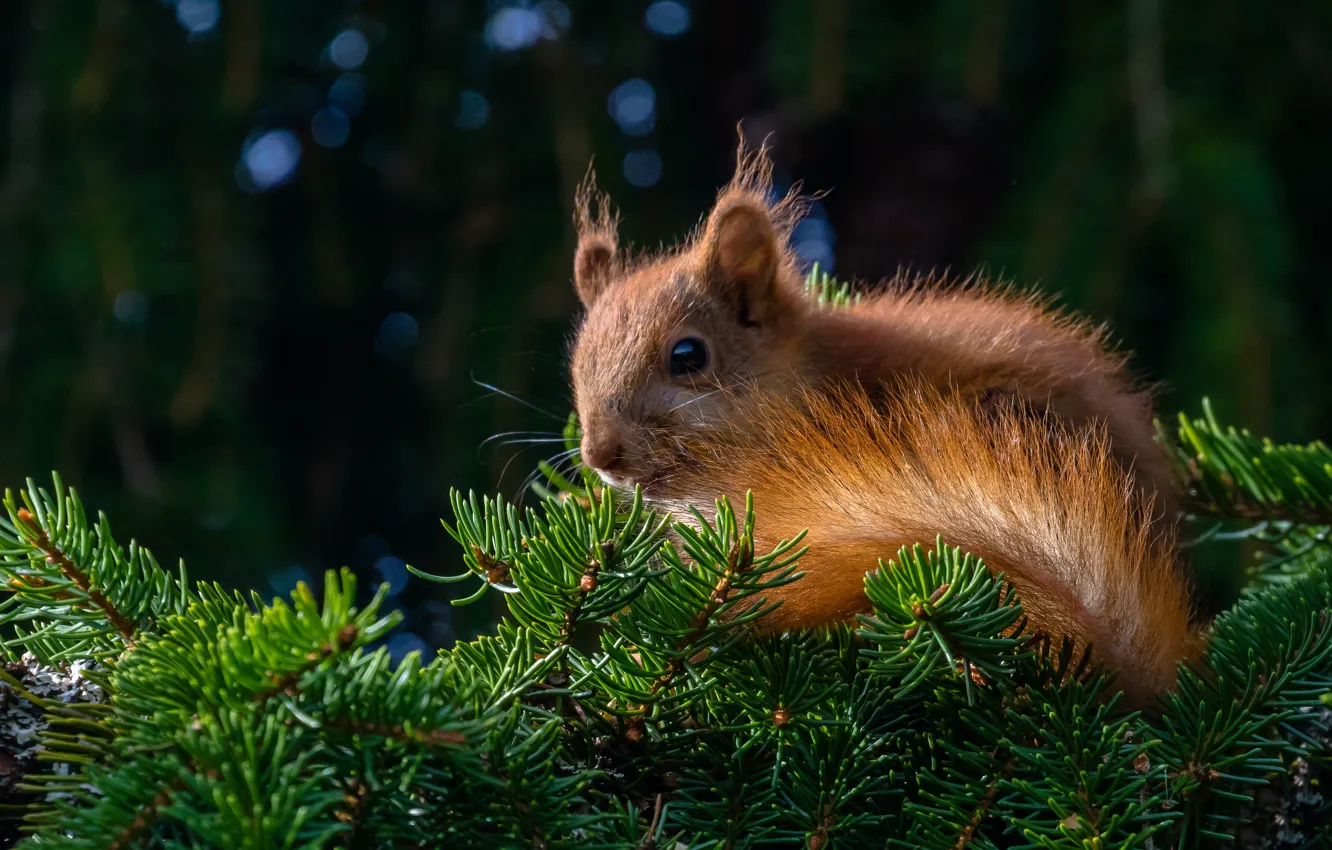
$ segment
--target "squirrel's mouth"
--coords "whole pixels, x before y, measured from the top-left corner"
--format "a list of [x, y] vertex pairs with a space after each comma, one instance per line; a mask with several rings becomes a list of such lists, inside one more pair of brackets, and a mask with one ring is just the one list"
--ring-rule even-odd
[[613, 488], [618, 489], [626, 489], [633, 487], [633, 482], [630, 478], [618, 476], [603, 470], [594, 468], [594, 470], [604, 483]]
[[593, 469], [605, 484], [615, 489], [632, 493], [636, 486], [641, 487], [645, 497], [651, 497], [654, 493], [657, 485], [663, 482], [667, 474], [667, 470], [663, 469], [654, 470], [641, 474], [619, 475], [598, 469]]

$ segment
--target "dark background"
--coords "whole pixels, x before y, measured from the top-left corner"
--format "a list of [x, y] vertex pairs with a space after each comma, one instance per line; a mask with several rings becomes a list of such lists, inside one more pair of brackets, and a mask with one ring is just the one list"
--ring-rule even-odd
[[[1332, 319], [1328, 199], [1332, 194], [1332, 4], [1257, 0], [1054, 4], [1035, 0], [891, 4], [868, 0], [481, 3], [302, 0], [7, 0], [0, 8], [0, 476], [9, 487], [54, 469], [167, 563], [186, 556], [194, 575], [275, 592], [340, 563], [388, 581], [410, 618], [398, 646], [445, 643], [483, 627], [489, 608], [450, 609], [445, 588], [407, 579], [402, 561], [439, 573], [459, 570], [458, 551], [439, 525], [451, 486], [515, 493], [548, 445], [481, 443], [508, 430], [558, 432], [569, 406], [564, 361], [577, 307], [570, 286], [572, 190], [592, 159], [624, 214], [623, 237], [650, 246], [688, 232], [730, 171], [738, 119], [756, 138], [772, 132], [780, 180], [832, 191], [796, 234], [802, 257], [869, 282], [903, 267], [990, 271], [1056, 293], [1069, 305], [1111, 323], [1143, 376], [1166, 382], [1159, 409], [1197, 413], [1206, 394], [1223, 418], [1284, 440], [1332, 435], [1329, 365], [1321, 340]], [[490, 383], [551, 415], [481, 388]]]

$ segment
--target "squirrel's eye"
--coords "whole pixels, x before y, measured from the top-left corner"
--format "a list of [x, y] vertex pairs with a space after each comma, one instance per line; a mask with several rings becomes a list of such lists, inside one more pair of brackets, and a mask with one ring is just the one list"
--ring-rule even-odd
[[681, 378], [696, 374], [704, 370], [707, 366], [709, 357], [706, 345], [702, 340], [695, 337], [686, 337], [677, 341], [671, 349], [669, 361], [669, 372], [672, 378]]

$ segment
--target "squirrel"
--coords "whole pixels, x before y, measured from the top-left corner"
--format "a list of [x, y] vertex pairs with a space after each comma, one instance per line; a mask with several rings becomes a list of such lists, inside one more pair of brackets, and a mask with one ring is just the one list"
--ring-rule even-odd
[[943, 536], [1007, 575], [1022, 598], [1031, 630], [1090, 644], [1130, 693], [1143, 695], [1174, 683], [1176, 662], [1196, 651], [1187, 584], [1175, 561], [1171, 541], [1176, 482], [1164, 447], [1155, 441], [1149, 393], [1129, 377], [1124, 357], [1109, 348], [1105, 330], [1054, 309], [1042, 299], [975, 280], [948, 287], [932, 280], [900, 281], [845, 308], [824, 308], [808, 295], [789, 238], [804, 204], [795, 190], [774, 200], [767, 148], [748, 149], [741, 137], [736, 171], [699, 229], [681, 244], [654, 255], [632, 257], [619, 249], [615, 218], [591, 171], [576, 197], [574, 287], [586, 311], [573, 343], [571, 367], [575, 406], [582, 428], [581, 461], [614, 488], [641, 486], [648, 500], [670, 506], [755, 493], [760, 537], [769, 544], [807, 528], [804, 580], [769, 594], [783, 604], [768, 618], [770, 628], [801, 628], [842, 620], [869, 609], [862, 576], [904, 545]]

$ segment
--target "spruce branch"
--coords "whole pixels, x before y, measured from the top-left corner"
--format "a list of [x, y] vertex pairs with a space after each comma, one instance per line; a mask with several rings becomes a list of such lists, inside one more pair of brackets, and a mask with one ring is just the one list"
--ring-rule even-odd
[[1317, 739], [1310, 733], [1321, 716], [1321, 697], [1332, 688], [1332, 563], [1325, 559], [1304, 577], [1249, 596], [1216, 620], [1205, 665], [1182, 670], [1176, 691], [1164, 697], [1165, 709], [1160, 719], [1151, 724], [1151, 734], [1162, 742], [1156, 752], [1169, 771], [1170, 795], [1183, 802], [1180, 847], [1202, 847], [1209, 841], [1230, 839], [1243, 824], [1234, 814], [1240, 807], [1253, 805], [1257, 796], [1268, 788], [1274, 776], [1286, 776], [1293, 768], [1293, 761]]
[[496, 711], [507, 711], [513, 705], [480, 700], [481, 682], [441, 660], [423, 666], [417, 653], [411, 653], [395, 666], [385, 652], [349, 654], [308, 681], [307, 695], [287, 704], [298, 721], [312, 729], [334, 731], [339, 737], [380, 738], [410, 747], [422, 747], [450, 758], [464, 757], [458, 749], [480, 742], [497, 721]]
[[[18, 509], [15, 513], [19, 528], [37, 550], [83, 593], [90, 602], [104, 613], [107, 619], [125, 639], [128, 648], [132, 648], [137, 629], [124, 614], [117, 610], [101, 592], [91, 586], [88, 576], [76, 566], [62, 550], [51, 541], [46, 531], [39, 526], [35, 517], [26, 507]], [[39, 576], [34, 576], [31, 589], [45, 588], [51, 585]], [[68, 599], [73, 595], [57, 590], [54, 597]], [[20, 587], [25, 582], [22, 578], [16, 577], [11, 581]]]
[[1028, 691], [1033, 703], [1030, 711], [1012, 712], [1011, 730], [1004, 744], [1014, 761], [1003, 788], [1011, 792], [1005, 802], [1010, 822], [1035, 846], [1051, 849], [1068, 845], [1131, 848], [1144, 846], [1156, 834], [1168, 828], [1179, 813], [1157, 812], [1162, 797], [1154, 790], [1163, 787], [1166, 777], [1166, 765], [1149, 757], [1159, 741], [1138, 735], [1138, 715], [1117, 710], [1117, 696], [1106, 694], [1104, 678], [1079, 679], [1060, 676], [1062, 686]]
[[485, 581], [478, 592], [456, 603], [474, 602], [489, 585], [508, 594], [510, 611], [516, 621], [529, 630], [549, 649], [569, 644], [579, 623], [597, 621], [629, 605], [658, 571], [653, 563], [661, 544], [666, 521], [645, 510], [641, 491], [635, 491], [627, 510], [621, 513], [614, 492], [586, 490], [586, 504], [570, 499], [549, 498], [537, 509], [523, 513], [499, 500], [452, 493], [455, 525], [444, 527], [463, 545], [468, 573], [458, 576], [433, 576], [414, 569], [414, 574], [438, 581], [458, 581], [474, 574]]
[[[603, 709], [614, 716], [640, 717], [652, 710], [682, 711], [707, 686], [701, 671], [722, 657], [749, 632], [750, 625], [777, 607], [762, 596], [766, 591], [798, 579], [796, 560], [805, 550], [796, 548], [802, 536], [778, 544], [770, 553], [755, 555], [753, 539], [754, 505], [749, 494], [743, 521], [738, 520], [728, 500], [718, 500], [711, 521], [694, 508], [691, 523], [676, 521], [672, 526], [680, 547], [668, 541], [660, 548], [663, 567], [625, 609], [606, 620], [601, 642], [604, 657], [591, 662], [572, 659], [579, 686], [613, 695]], [[630, 735], [642, 734], [637, 720], [628, 727]], [[663, 710], [660, 703], [669, 696], [671, 707]]]
[[1207, 399], [1202, 400], [1203, 418], [1192, 419], [1180, 413], [1176, 454], [1189, 488], [1189, 508], [1201, 519], [1211, 518], [1211, 526], [1187, 546], [1243, 540], [1260, 544], [1259, 557], [1249, 569], [1245, 595], [1297, 579], [1332, 553], [1332, 451], [1321, 441], [1305, 445], [1275, 444], [1270, 440], [1256, 438], [1247, 431], [1220, 426]]
[[771, 843], [781, 817], [776, 789], [772, 781], [773, 755], [771, 751], [757, 744], [725, 736], [718, 738], [705, 738], [695, 753], [695, 759], [681, 770], [670, 813], [671, 821], [687, 833], [711, 837], [715, 847], [736, 848], [763, 846]]
[[1233, 427], [1221, 426], [1207, 399], [1202, 400], [1203, 418], [1191, 419], [1181, 412], [1178, 429], [1180, 444], [1176, 455], [1190, 474], [1190, 494], [1193, 505], [1202, 513], [1248, 521], [1285, 522], [1303, 526], [1332, 526], [1332, 449], [1320, 441], [1304, 445], [1278, 444]]
[[[962, 850], [975, 844], [983, 824], [991, 815], [1003, 783], [1011, 778], [1013, 770], [1013, 761], [1007, 758], [1002, 761], [999, 773], [982, 786], [984, 789], [952, 846], [956, 850]], [[994, 751], [993, 757], [999, 757], [999, 751]]]
[[897, 683], [899, 696], [905, 696], [944, 670], [959, 676], [970, 696], [973, 679], [992, 680], [1012, 675], [1021, 641], [1011, 634], [1022, 618], [1022, 609], [1013, 590], [1000, 575], [992, 576], [982, 562], [945, 545], [940, 537], [934, 550], [928, 552], [918, 545], [900, 550], [895, 560], [880, 563], [879, 570], [865, 577], [866, 592], [876, 613], [858, 616], [865, 628], [858, 633], [875, 647], [864, 651], [874, 661], [873, 668]]
[[442, 657], [456, 661], [460, 668], [470, 670], [488, 703], [506, 708], [514, 701], [538, 691], [544, 696], [568, 691], [548, 683], [552, 675], [572, 653], [568, 647], [559, 647], [547, 652], [531, 630], [503, 621], [497, 628], [497, 635], [480, 637], [469, 643], [460, 643]]
[[252, 698], [257, 703], [263, 703], [280, 695], [294, 696], [302, 676], [310, 672], [323, 661], [340, 652], [344, 652], [357, 645], [361, 631], [355, 623], [349, 623], [340, 630], [335, 639], [306, 654], [305, 659], [307, 663], [300, 668], [280, 673], [273, 670], [266, 671], [266, 675], [273, 683], [271, 687], [257, 692]]
[[845, 705], [856, 683], [855, 660], [849, 676], [842, 662], [844, 655], [856, 652], [850, 632], [845, 626], [823, 630], [756, 637], [744, 653], [722, 661], [714, 674], [731, 687], [710, 692], [705, 703], [709, 725], [722, 731], [743, 733], [761, 737], [778, 737], [791, 734], [803, 726], [818, 726], [848, 722], [838, 708]]
[[706, 632], [710, 623], [722, 607], [727, 603], [733, 584], [753, 563], [753, 544], [752, 535], [748, 539], [742, 537], [732, 542], [725, 558], [724, 565], [705, 603], [695, 615], [686, 632], [677, 643], [664, 671], [652, 682], [648, 693], [649, 699], [673, 684], [683, 670], [686, 657], [683, 652], [696, 645]]
[[[763, 555], [753, 547], [754, 504], [747, 498], [743, 518], [724, 501], [665, 525], [641, 504], [568, 476], [549, 500], [522, 512], [500, 500], [454, 495], [453, 533], [467, 570], [438, 580], [472, 580], [503, 593], [512, 614], [489, 636], [459, 643], [430, 662], [369, 649], [396, 621], [377, 613], [384, 591], [360, 608], [350, 574], [328, 575], [321, 599], [308, 586], [274, 602], [203, 583], [188, 589], [138, 550], [116, 548], [103, 519], [90, 526], [72, 493], [26, 495], [0, 526], [0, 580], [21, 582], [0, 604], [0, 620], [18, 628], [12, 647], [41, 646], [54, 675], [81, 675], [105, 687], [111, 702], [66, 703], [11, 665], [0, 677], [0, 707], [40, 713], [44, 774], [25, 776], [27, 848], [415, 846], [854, 850], [884, 847], [993, 848], [1277, 846], [1327, 837], [1332, 808], [1323, 793], [1332, 762], [1332, 557], [1312, 513], [1259, 520], [1221, 513], [1248, 528], [1213, 537], [1271, 540], [1290, 566], [1215, 621], [1203, 660], [1182, 670], [1177, 689], [1144, 717], [1124, 710], [1112, 683], [1066, 640], [1023, 634], [1022, 608], [1007, 582], [953, 547], [905, 548], [865, 580], [873, 612], [854, 626], [760, 636], [753, 627], [774, 607], [769, 590], [798, 579], [799, 537]], [[1261, 457], [1285, 504], [1314, 504], [1289, 477], [1314, 455], [1294, 453], [1283, 473]], [[130, 642], [89, 592], [96, 591], [136, 629]], [[579, 636], [599, 629], [596, 648]]]
[[247, 606], [238, 601], [225, 619], [218, 617], [217, 605], [194, 603], [182, 614], [162, 618], [160, 634], [147, 636], [140, 649], [128, 655], [116, 668], [112, 683], [124, 695], [119, 704], [129, 718], [153, 717], [152, 726], [142, 729], [144, 736], [171, 736], [176, 729], [188, 727], [200, 717], [224, 711], [262, 710], [279, 697], [292, 697], [306, 688], [306, 680], [350, 651], [378, 639], [398, 622], [398, 614], [379, 617], [378, 610], [387, 592], [384, 586], [364, 608], [355, 608], [356, 582], [350, 571], [326, 572], [322, 604], [303, 582], [292, 593], [290, 602], [278, 599], [264, 605], [256, 595]]
[[76, 493], [53, 475], [53, 495], [30, 482], [19, 498], [7, 491], [4, 503], [9, 518], [0, 520], [0, 579], [10, 591], [0, 603], [0, 624], [12, 626], [13, 634], [4, 644], [22, 646], [47, 664], [81, 659], [106, 661], [133, 647], [142, 627], [160, 615], [181, 611], [193, 597], [187, 589], [183, 564], [176, 576], [161, 569], [150, 553], [132, 541], [124, 550], [115, 542], [106, 518], [100, 515], [95, 525], [89, 523]]
[[178, 781], [168, 787], [160, 790], [133, 818], [110, 843], [107, 850], [124, 850], [139, 845], [143, 832], [150, 827], [156, 819], [160, 811], [168, 806], [176, 794], [183, 790], [185, 786], [183, 781]]
[[[114, 742], [115, 734], [103, 721], [110, 708], [105, 690], [85, 675], [85, 663], [78, 662], [65, 669], [44, 667], [30, 653], [17, 662], [9, 662], [0, 669], [0, 802], [0, 817], [14, 821], [39, 809], [51, 788], [75, 789], [78, 769], [101, 758]], [[19, 832], [19, 823], [11, 823], [3, 832], [12, 835]]]
[[[151, 834], [161, 828], [162, 815], [174, 803], [181, 803], [179, 796], [188, 793], [182, 762], [175, 753], [166, 753], [129, 760], [118, 770], [108, 770], [96, 765], [87, 766], [82, 782], [59, 794], [51, 801], [54, 807], [50, 814], [27, 824], [34, 834], [28, 841], [28, 846], [67, 848], [71, 850], [141, 847]], [[79, 817], [70, 817], [77, 810]]]
[[992, 692], [983, 690], [970, 700], [960, 700], [955, 692], [940, 689], [927, 710], [935, 716], [957, 718], [945, 726], [930, 758], [921, 765], [914, 777], [916, 786], [904, 805], [905, 829], [890, 841], [893, 846], [947, 849], [995, 846], [994, 839], [1003, 828], [1004, 783], [1011, 777], [1016, 763], [1004, 744], [1007, 712], [1021, 709]]
[[883, 836], [897, 825], [897, 815], [891, 801], [904, 795], [903, 789], [882, 783], [881, 778], [893, 760], [890, 754], [879, 750], [875, 736], [853, 720], [847, 723], [811, 727], [793, 736], [786, 763], [782, 764], [778, 804], [785, 816], [774, 836], [798, 842], [809, 850], [841, 846], [883, 846]]

